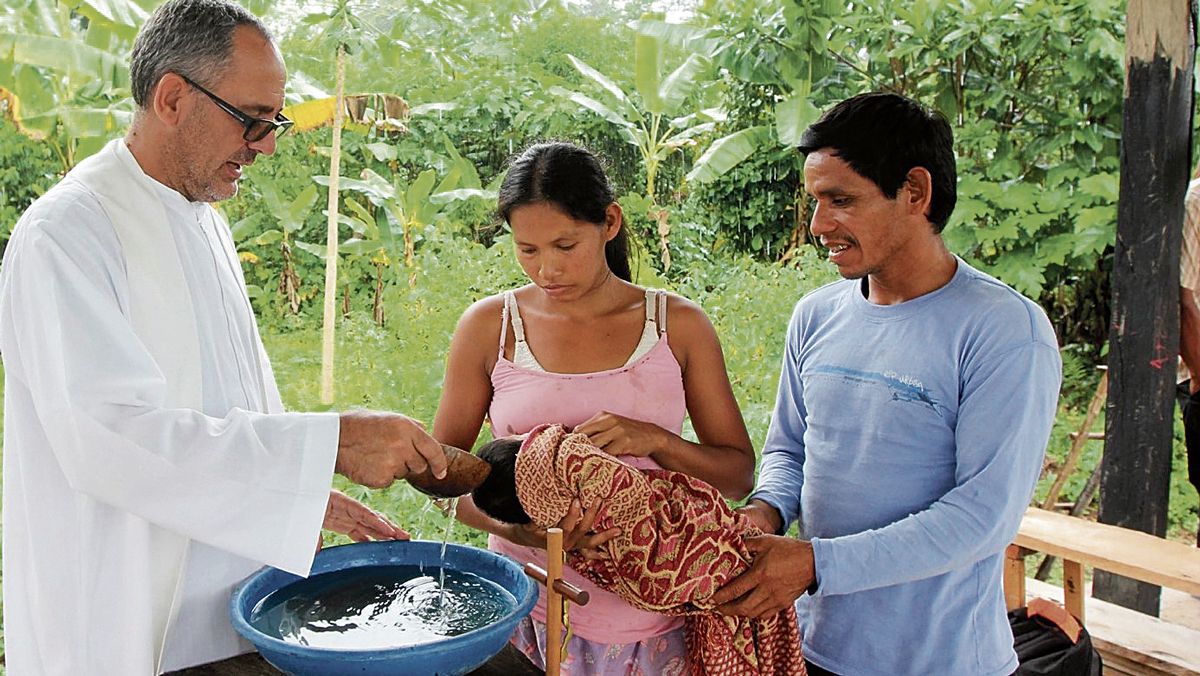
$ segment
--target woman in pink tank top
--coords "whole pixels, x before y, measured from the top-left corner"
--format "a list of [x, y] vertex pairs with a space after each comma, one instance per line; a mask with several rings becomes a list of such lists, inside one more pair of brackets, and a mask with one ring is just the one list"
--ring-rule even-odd
[[[732, 392], [716, 332], [700, 307], [674, 294], [649, 292], [631, 283], [622, 213], [597, 159], [587, 151], [567, 143], [535, 144], [514, 161], [500, 189], [499, 211], [511, 227], [517, 257], [532, 284], [474, 303], [461, 317], [451, 345], [442, 397], [434, 423], [434, 436], [444, 443], [471, 449], [486, 416], [495, 436], [524, 433], [543, 423], [557, 423], [588, 435], [592, 443], [638, 467], [681, 471], [710, 483], [730, 499], [743, 499], [753, 485], [754, 453]], [[568, 569], [567, 578], [592, 593], [589, 605], [570, 609], [571, 630], [565, 674], [688, 674], [680, 619], [639, 610]], [[465, 498], [458, 505], [459, 520], [490, 533], [489, 547], [519, 560], [545, 564], [544, 532], [491, 520]], [[562, 523], [567, 547], [587, 549], [616, 535], [590, 532], [595, 506], [575, 504]], [[512, 641], [537, 664], [544, 665], [545, 602], [541, 598], [532, 615], [516, 631]], [[699, 444], [680, 437], [685, 415], [690, 415]]]

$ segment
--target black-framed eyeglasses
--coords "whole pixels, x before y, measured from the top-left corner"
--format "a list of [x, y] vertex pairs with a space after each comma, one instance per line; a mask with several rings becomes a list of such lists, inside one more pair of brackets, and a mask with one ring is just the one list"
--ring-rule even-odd
[[258, 142], [273, 132], [283, 133], [295, 123], [280, 113], [276, 114], [273, 120], [253, 117], [243, 112], [206, 89], [186, 76], [179, 74], [181, 78], [191, 86], [206, 95], [220, 108], [236, 119], [244, 128], [243, 139], [248, 142]]

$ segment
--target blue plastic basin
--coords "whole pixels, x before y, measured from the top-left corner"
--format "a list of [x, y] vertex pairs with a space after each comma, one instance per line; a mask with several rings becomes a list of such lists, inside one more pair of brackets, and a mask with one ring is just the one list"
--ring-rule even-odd
[[[274, 568], [264, 568], [245, 580], [235, 589], [231, 601], [231, 620], [236, 631], [253, 644], [267, 661], [284, 672], [298, 676], [335, 676], [343, 674], [406, 674], [438, 676], [463, 674], [482, 665], [504, 647], [518, 622], [530, 612], [537, 598], [536, 586], [513, 560], [489, 551], [462, 545], [448, 544], [445, 553], [445, 566], [449, 569], [472, 573], [495, 583], [512, 594], [516, 601], [516, 609], [492, 624], [452, 637], [426, 644], [376, 650], [356, 650], [317, 648], [287, 642], [264, 634], [249, 624], [250, 613], [269, 594], [302, 578]], [[442, 542], [418, 541], [378, 541], [327, 548], [316, 554], [311, 575], [366, 566], [395, 565], [437, 567], [441, 561]]]

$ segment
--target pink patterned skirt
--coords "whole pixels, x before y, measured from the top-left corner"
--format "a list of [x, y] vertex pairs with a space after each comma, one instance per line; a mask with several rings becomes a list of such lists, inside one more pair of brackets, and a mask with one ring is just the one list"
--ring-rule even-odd
[[[683, 628], [634, 643], [618, 644], [597, 643], [572, 635], [567, 643], [567, 657], [562, 663], [562, 674], [572, 676], [686, 676], [693, 673], [688, 663]], [[545, 669], [545, 625], [527, 616], [517, 627], [509, 641], [540, 669]]]

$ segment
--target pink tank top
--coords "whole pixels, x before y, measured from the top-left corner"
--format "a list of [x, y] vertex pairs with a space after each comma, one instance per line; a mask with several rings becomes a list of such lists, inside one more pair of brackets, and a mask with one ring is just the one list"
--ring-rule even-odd
[[[542, 423], [560, 423], [570, 429], [602, 410], [658, 425], [676, 434], [681, 434], [686, 408], [681, 370], [670, 349], [665, 329], [665, 312], [660, 311], [660, 339], [644, 356], [622, 367], [593, 373], [567, 374], [538, 371], [519, 366], [504, 357], [504, 342], [509, 322], [507, 306], [503, 312], [499, 357], [490, 377], [494, 394], [488, 413], [494, 436], [524, 434]], [[586, 606], [570, 606], [570, 621], [573, 634], [590, 641], [607, 644], [632, 643], [672, 631], [682, 626], [682, 619], [640, 610], [593, 584], [571, 569], [565, 567], [564, 576], [570, 582], [589, 592], [590, 600]], [[521, 562], [532, 562], [544, 568], [547, 563], [545, 550], [517, 545], [497, 536], [490, 536], [489, 548]], [[660, 467], [654, 460], [644, 457], [622, 456], [623, 460], [640, 469], [655, 469]], [[544, 623], [546, 619], [545, 599], [541, 594], [531, 616]]]

